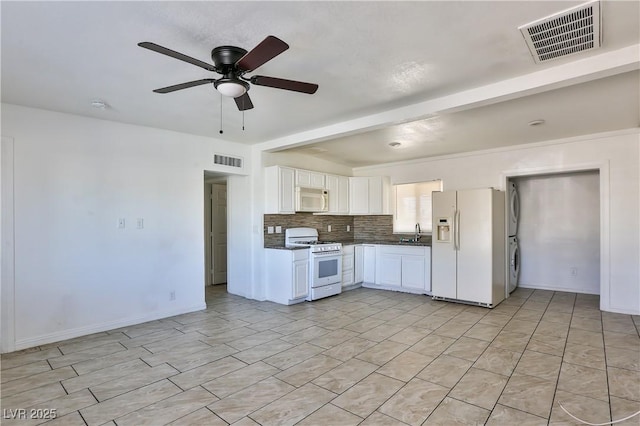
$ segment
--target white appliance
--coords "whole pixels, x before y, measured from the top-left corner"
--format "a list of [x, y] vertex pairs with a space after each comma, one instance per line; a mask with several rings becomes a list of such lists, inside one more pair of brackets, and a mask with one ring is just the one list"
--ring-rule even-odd
[[508, 292], [510, 293], [514, 291], [518, 285], [519, 273], [519, 254], [518, 241], [516, 237], [518, 228], [520, 206], [518, 193], [516, 184], [512, 181], [508, 181], [507, 189], [508, 199], [508, 235], [509, 257], [509, 263], [508, 267], [509, 271], [508, 280]]
[[506, 265], [505, 250], [505, 196], [503, 192], [488, 188], [456, 191], [434, 192], [432, 202], [433, 237], [432, 242], [432, 295], [434, 299], [447, 300], [493, 307], [505, 298]]
[[329, 207], [328, 196], [328, 190], [317, 188], [296, 187], [295, 210], [297, 212], [327, 212]]
[[509, 244], [509, 255], [508, 259], [509, 263], [509, 278], [508, 276], [509, 293], [513, 292], [517, 286], [519, 275], [520, 265], [520, 261], [518, 241], [516, 236], [511, 236], [508, 238]]
[[517, 188], [515, 183], [509, 180], [508, 185], [508, 236], [516, 236], [518, 227], [519, 213], [519, 200]]
[[338, 294], [342, 292], [342, 244], [335, 242], [328, 242], [318, 241], [318, 233], [316, 229], [312, 228], [290, 228], [285, 230], [285, 246], [290, 247], [309, 246], [309, 292], [307, 300], [311, 301]]

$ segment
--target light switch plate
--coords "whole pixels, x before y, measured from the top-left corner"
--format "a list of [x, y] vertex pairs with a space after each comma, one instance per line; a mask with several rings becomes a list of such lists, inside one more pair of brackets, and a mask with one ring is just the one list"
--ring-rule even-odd
[[276, 226], [275, 228], [275, 232], [279, 234], [282, 233], [282, 227], [280, 226]]
[[331, 232], [332, 228], [332, 226], [330, 225], [327, 226], [327, 231], [330, 232]]
[[273, 234], [274, 232], [274, 227], [272, 226], [268, 226], [267, 231], [268, 234]]
[[350, 225], [347, 225], [346, 227], [346, 231], [349, 232], [350, 232]]

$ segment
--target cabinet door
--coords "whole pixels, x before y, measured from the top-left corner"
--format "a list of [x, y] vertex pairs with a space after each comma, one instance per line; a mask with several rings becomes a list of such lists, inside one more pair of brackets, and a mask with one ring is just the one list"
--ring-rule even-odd
[[335, 209], [335, 213], [346, 214], [349, 212], [349, 177], [339, 176], [337, 178], [337, 209]]
[[294, 175], [294, 169], [284, 168], [280, 168], [279, 173], [279, 213], [283, 214], [287, 213], [291, 214], [295, 212], [295, 198]]
[[397, 254], [387, 254], [383, 252], [379, 252], [376, 257], [376, 279], [375, 283], [380, 285], [395, 286], [400, 287], [402, 283], [401, 281], [402, 271], [402, 256]]
[[295, 169], [295, 185], [301, 187], [311, 187], [311, 172], [304, 170]]
[[308, 296], [309, 278], [309, 266], [308, 261], [304, 261], [295, 261], [293, 264], [293, 278], [292, 299], [296, 299]]
[[353, 269], [348, 271], [343, 271], [342, 280], [342, 286], [343, 288], [351, 285], [354, 284], [354, 273]]
[[424, 256], [402, 255], [402, 287], [405, 288], [424, 291], [426, 287], [426, 260]]
[[383, 190], [382, 179], [379, 177], [370, 177], [368, 182], [369, 200], [369, 214], [383, 214]]
[[317, 188], [324, 188], [325, 186], [325, 175], [321, 173], [310, 172], [310, 187]]
[[315, 188], [324, 188], [325, 184], [325, 175], [322, 173], [315, 172], [304, 170], [296, 169], [295, 181], [296, 185], [300, 187]]
[[354, 283], [359, 283], [363, 282], [364, 278], [364, 247], [360, 246], [356, 246], [354, 254]]
[[369, 177], [349, 177], [349, 214], [369, 214]]
[[325, 180], [325, 189], [328, 190], [329, 204], [329, 213], [338, 213], [339, 207], [339, 177], [332, 175], [326, 175]]
[[376, 277], [375, 273], [376, 269], [376, 246], [363, 246], [363, 281], [369, 283], [376, 283]]

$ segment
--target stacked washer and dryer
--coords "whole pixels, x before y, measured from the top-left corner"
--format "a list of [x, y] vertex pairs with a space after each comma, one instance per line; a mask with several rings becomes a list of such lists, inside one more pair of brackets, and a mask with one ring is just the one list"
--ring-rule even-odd
[[516, 184], [512, 181], [508, 181], [508, 226], [509, 266], [508, 289], [509, 293], [513, 292], [516, 288], [518, 284], [520, 264], [520, 259], [517, 235], [519, 215], [519, 199]]

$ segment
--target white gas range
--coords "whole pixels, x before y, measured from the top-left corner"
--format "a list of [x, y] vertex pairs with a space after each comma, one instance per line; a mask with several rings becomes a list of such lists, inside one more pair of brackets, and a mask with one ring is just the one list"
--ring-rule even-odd
[[285, 230], [285, 243], [286, 247], [309, 247], [309, 280], [310, 286], [307, 300], [315, 300], [341, 293], [342, 283], [342, 244], [337, 242], [326, 242], [318, 240], [318, 231], [313, 228], [290, 228]]

